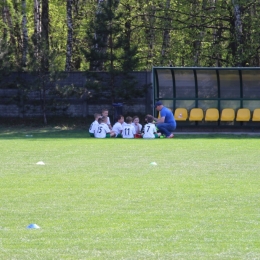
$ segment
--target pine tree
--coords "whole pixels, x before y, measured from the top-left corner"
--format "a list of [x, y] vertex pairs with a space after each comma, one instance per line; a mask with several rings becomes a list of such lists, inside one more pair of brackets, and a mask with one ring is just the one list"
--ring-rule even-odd
[[[145, 88], [137, 89], [135, 78], [130, 74], [138, 65], [139, 61], [137, 57], [138, 50], [137, 46], [133, 44], [132, 37], [133, 32], [131, 16], [132, 6], [127, 3], [121, 4], [117, 1], [108, 0], [98, 4], [96, 14], [96, 19], [93, 25], [92, 40], [89, 47], [90, 52], [85, 52], [86, 59], [90, 60], [90, 69], [88, 75], [90, 77], [94, 77], [99, 84], [94, 85], [89, 83], [88, 87], [90, 88], [95, 86], [96, 95], [102, 95], [102, 98], [107, 97], [112, 103], [117, 102], [123, 102], [144, 94]], [[108, 77], [103, 76], [103, 78], [100, 73], [92, 73], [99, 71], [108, 72]]]

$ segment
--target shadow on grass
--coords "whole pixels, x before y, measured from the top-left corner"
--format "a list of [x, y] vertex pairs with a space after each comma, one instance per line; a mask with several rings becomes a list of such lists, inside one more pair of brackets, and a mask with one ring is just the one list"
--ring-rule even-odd
[[5, 118], [0, 124], [0, 139], [4, 139], [37, 138], [85, 138], [89, 137], [88, 129], [93, 120], [93, 117], [81, 118], [50, 117], [48, 120], [48, 125], [43, 125], [41, 118]]
[[[11, 139], [33, 139], [56, 138], [90, 138], [87, 128], [59, 127], [44, 127], [40, 128], [28, 127], [20, 127], [22, 128], [16, 127], [0, 127], [0, 140]], [[260, 138], [260, 133], [236, 133], [238, 132], [232, 133], [233, 132], [227, 133], [212, 133], [198, 132], [194, 133], [190, 132], [188, 133], [175, 133], [174, 139], [159, 139], [163, 141], [170, 140], [174, 141], [176, 139], [220, 139], [218, 138], [225, 139], [235, 139], [256, 138]]]
[[64, 128], [54, 127], [56, 128], [31, 128], [25, 127], [27, 128], [0, 128], [0, 139], [33, 139], [38, 138], [36, 139], [49, 138], [86, 138], [90, 137], [87, 129]]

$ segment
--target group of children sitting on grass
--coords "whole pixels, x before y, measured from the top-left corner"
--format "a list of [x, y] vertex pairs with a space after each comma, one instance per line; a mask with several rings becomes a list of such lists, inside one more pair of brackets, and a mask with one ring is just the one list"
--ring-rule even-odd
[[144, 127], [139, 123], [139, 116], [132, 117], [128, 116], [125, 121], [124, 116], [120, 115], [117, 116], [117, 121], [112, 127], [108, 115], [108, 110], [104, 109], [101, 114], [97, 114], [99, 113], [94, 114], [95, 121], [90, 125], [89, 132], [91, 137], [100, 138], [108, 138], [112, 137], [121, 138], [145, 138], [149, 139], [154, 138], [161, 138], [164, 136], [160, 134], [162, 133], [157, 132], [157, 129], [154, 123], [154, 117], [151, 115], [147, 115], [145, 118], [146, 123]]

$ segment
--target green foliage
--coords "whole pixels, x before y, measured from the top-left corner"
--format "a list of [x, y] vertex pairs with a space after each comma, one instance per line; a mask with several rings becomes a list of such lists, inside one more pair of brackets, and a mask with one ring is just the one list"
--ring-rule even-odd
[[[235, 66], [240, 63], [242, 67], [247, 63], [251, 66], [260, 66], [259, 49], [259, 41], [260, 29], [258, 25], [260, 6], [259, 1], [210, 1], [200, 0], [196, 1], [186, 0], [167, 0], [163, 1], [155, 0], [150, 1], [144, 0], [122, 0], [118, 1], [104, 0], [98, 7], [98, 1], [90, 0], [74, 0], [73, 5], [73, 43], [72, 66], [73, 71], [92, 69], [102, 71], [109, 71], [113, 69], [127, 71], [151, 69], [153, 65], [167, 66], [171, 60], [174, 66]], [[21, 29], [21, 6], [15, 0], [6, 0], [0, 2], [0, 8], [3, 14], [0, 24], [1, 33], [0, 37], [2, 46], [1, 53], [7, 53], [3, 67], [18, 71], [23, 69], [21, 65], [22, 38]], [[67, 29], [66, 22], [66, 1], [58, 0], [49, 1], [50, 32], [49, 36], [50, 44], [50, 51], [57, 54], [54, 59], [49, 62], [54, 70], [63, 71], [65, 66]], [[29, 45], [33, 45], [32, 38], [34, 31], [34, 0], [27, 0], [27, 13], [29, 40]], [[26, 70], [33, 71], [34, 67], [28, 65]]]
[[[96, 97], [104, 98], [108, 98], [112, 103], [116, 101], [128, 101], [138, 96], [140, 97], [144, 95], [145, 87], [137, 88], [135, 78], [129, 74], [138, 66], [139, 60], [137, 55], [138, 53], [138, 48], [136, 44], [131, 41], [133, 31], [132, 18], [130, 17], [131, 5], [117, 1], [105, 1], [98, 5], [95, 14], [95, 18], [92, 24], [91, 30], [87, 32], [87, 37], [89, 37], [88, 45], [88, 49], [83, 51], [87, 60], [90, 62], [90, 67], [87, 78], [93, 78], [93, 84], [88, 82], [87, 88], [91, 88]], [[108, 78], [102, 78], [101, 74], [93, 73], [95, 71], [107, 71], [109, 74]], [[129, 15], [125, 16], [123, 15], [128, 13]]]

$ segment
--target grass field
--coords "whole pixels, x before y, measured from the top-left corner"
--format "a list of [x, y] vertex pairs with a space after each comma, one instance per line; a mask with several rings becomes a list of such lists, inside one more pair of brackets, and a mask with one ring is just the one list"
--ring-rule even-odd
[[[0, 130], [0, 210], [0, 259], [222, 259], [260, 259], [260, 137], [234, 136], [178, 136], [174, 139], [146, 140], [138, 139], [131, 140], [113, 139], [100, 140], [87, 138], [86, 131], [27, 131], [17, 132]], [[26, 229], [31, 222], [39, 225], [41, 229]], [[38, 161], [43, 161], [46, 165], [36, 165]], [[156, 166], [149, 164], [156, 161]]]

